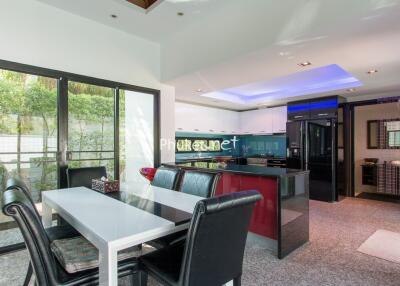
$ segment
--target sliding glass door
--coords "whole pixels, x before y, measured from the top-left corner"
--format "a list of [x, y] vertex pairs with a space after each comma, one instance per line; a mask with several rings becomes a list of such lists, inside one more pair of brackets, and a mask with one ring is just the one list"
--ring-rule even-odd
[[[106, 166], [108, 178], [119, 179], [123, 182], [146, 182], [139, 174], [139, 168], [157, 166], [159, 161], [159, 144], [158, 115], [159, 91], [115, 82], [19, 64], [0, 60], [0, 197], [3, 192], [8, 178], [19, 177], [26, 183], [37, 208], [41, 213], [41, 191], [67, 187], [66, 169], [73, 167]], [[22, 238], [13, 220], [0, 213], [0, 254], [23, 247]]]
[[[31, 195], [40, 211], [41, 191], [57, 188], [57, 170], [57, 80], [52, 78], [33, 75], [25, 73], [14, 72], [0, 69], [0, 188], [4, 189], [7, 179], [11, 177], [20, 177], [30, 189]], [[0, 249], [22, 242], [22, 238], [14, 222], [9, 218], [0, 213]]]
[[68, 167], [81, 167], [102, 166], [106, 167], [109, 179], [115, 177], [115, 147], [114, 143], [115, 107], [115, 89], [105, 87], [70, 81], [68, 84], [68, 130], [67, 161]]

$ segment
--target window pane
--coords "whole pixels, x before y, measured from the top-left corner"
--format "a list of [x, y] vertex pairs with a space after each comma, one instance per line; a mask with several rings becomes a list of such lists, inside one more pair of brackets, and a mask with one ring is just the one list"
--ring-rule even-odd
[[68, 165], [70, 167], [106, 166], [107, 170], [108, 178], [114, 178], [114, 89], [98, 86], [75, 82], [69, 82], [68, 89], [68, 110], [69, 114], [68, 125], [68, 150], [72, 153]]
[[[4, 189], [7, 178], [14, 177], [20, 177], [29, 187], [32, 197], [40, 211], [41, 191], [57, 188], [57, 165], [56, 161], [57, 143], [57, 80], [23, 73], [0, 70], [0, 188]], [[0, 246], [6, 246], [23, 241], [20, 233], [12, 219], [0, 213]]]
[[56, 165], [57, 137], [57, 81], [54, 79], [4, 70], [0, 70], [0, 171], [0, 183], [4, 184], [7, 177], [18, 176], [22, 178], [30, 188], [35, 201], [40, 202], [40, 191], [57, 187]]

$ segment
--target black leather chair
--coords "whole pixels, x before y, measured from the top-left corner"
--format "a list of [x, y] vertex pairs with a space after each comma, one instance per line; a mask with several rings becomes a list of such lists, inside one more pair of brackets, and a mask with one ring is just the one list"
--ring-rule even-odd
[[[50, 242], [55, 240], [75, 237], [81, 234], [70, 225], [64, 225], [62, 226], [55, 226], [45, 229], [47, 235], [50, 241]], [[11, 178], [7, 180], [6, 186], [6, 190], [18, 189], [18, 190], [22, 191], [33, 207], [34, 205], [35, 206], [34, 202], [31, 196], [29, 189], [25, 183], [21, 180], [17, 178]], [[32, 276], [33, 271], [31, 262], [29, 263], [27, 272], [25, 280], [23, 285], [28, 286]], [[40, 215], [36, 208], [34, 207], [32, 210], [36, 218], [40, 220]]]
[[174, 244], [143, 256], [139, 258], [140, 268], [163, 284], [173, 286], [220, 286], [232, 280], [235, 286], [240, 286], [244, 252], [249, 224], [253, 209], [256, 202], [261, 199], [261, 195], [256, 191], [244, 191], [203, 200], [197, 203], [193, 215], [185, 243]]
[[180, 187], [180, 191], [189, 194], [203, 197], [208, 198], [214, 196], [220, 176], [220, 173], [211, 173], [196, 171], [188, 170], [184, 172], [184, 173]]
[[106, 169], [103, 165], [99, 167], [92, 167], [72, 168], [68, 168], [66, 172], [67, 172], [67, 178], [68, 186], [69, 188], [78, 187], [86, 187], [91, 189], [92, 185], [92, 179], [99, 179], [102, 177], [107, 177], [107, 174]]
[[[73, 274], [67, 273], [55, 258], [50, 247], [50, 240], [39, 219], [36, 214], [34, 206], [22, 190], [16, 188], [5, 191], [2, 198], [2, 210], [4, 214], [13, 218], [17, 223], [24, 238], [25, 243], [29, 252], [36, 278], [37, 285], [42, 286], [58, 286], [63, 285], [67, 286], [82, 285], [97, 285], [99, 279], [98, 268], [77, 272]], [[139, 283], [141, 278], [138, 274], [138, 266], [137, 259], [133, 258], [119, 262], [118, 267], [119, 273], [119, 277], [131, 276], [136, 278]]]
[[151, 185], [172, 190], [177, 190], [180, 178], [181, 170], [177, 168], [172, 168], [164, 166], [160, 166], [157, 170]]
[[[214, 196], [218, 182], [220, 178], [220, 173], [210, 173], [195, 171], [184, 171], [182, 182], [180, 184], [180, 191], [186, 193], [207, 198]], [[155, 240], [147, 243], [152, 246], [159, 249], [175, 243], [180, 241], [186, 239], [187, 229]]]

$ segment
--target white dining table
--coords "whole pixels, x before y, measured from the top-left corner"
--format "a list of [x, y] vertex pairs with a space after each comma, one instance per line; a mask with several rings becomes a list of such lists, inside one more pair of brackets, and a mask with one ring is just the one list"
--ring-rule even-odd
[[126, 184], [121, 186], [121, 192], [114, 195], [118, 196], [123, 195], [124, 199], [122, 201], [84, 187], [61, 189], [42, 192], [42, 219], [44, 227], [50, 227], [52, 223], [52, 211], [56, 212], [77, 230], [99, 250], [99, 285], [118, 286], [118, 266], [117, 255], [118, 251], [156, 239], [181, 230], [188, 228], [191, 215], [197, 202], [204, 198], [157, 187], [146, 184]]

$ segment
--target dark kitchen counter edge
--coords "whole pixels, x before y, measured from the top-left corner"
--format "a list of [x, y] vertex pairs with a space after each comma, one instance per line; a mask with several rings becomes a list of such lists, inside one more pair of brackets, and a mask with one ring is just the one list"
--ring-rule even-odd
[[186, 163], [179, 162], [175, 163], [161, 163], [165, 166], [185, 169], [196, 170], [200, 170], [217, 173], [222, 172], [242, 174], [247, 175], [269, 177], [277, 178], [282, 177], [288, 177], [306, 174], [310, 173], [308, 171], [294, 169], [268, 167], [256, 166], [243, 165], [229, 164], [225, 167], [211, 168], [207, 168], [195, 166], [188, 166], [188, 164], [194, 164], [199, 162], [190, 162]]

